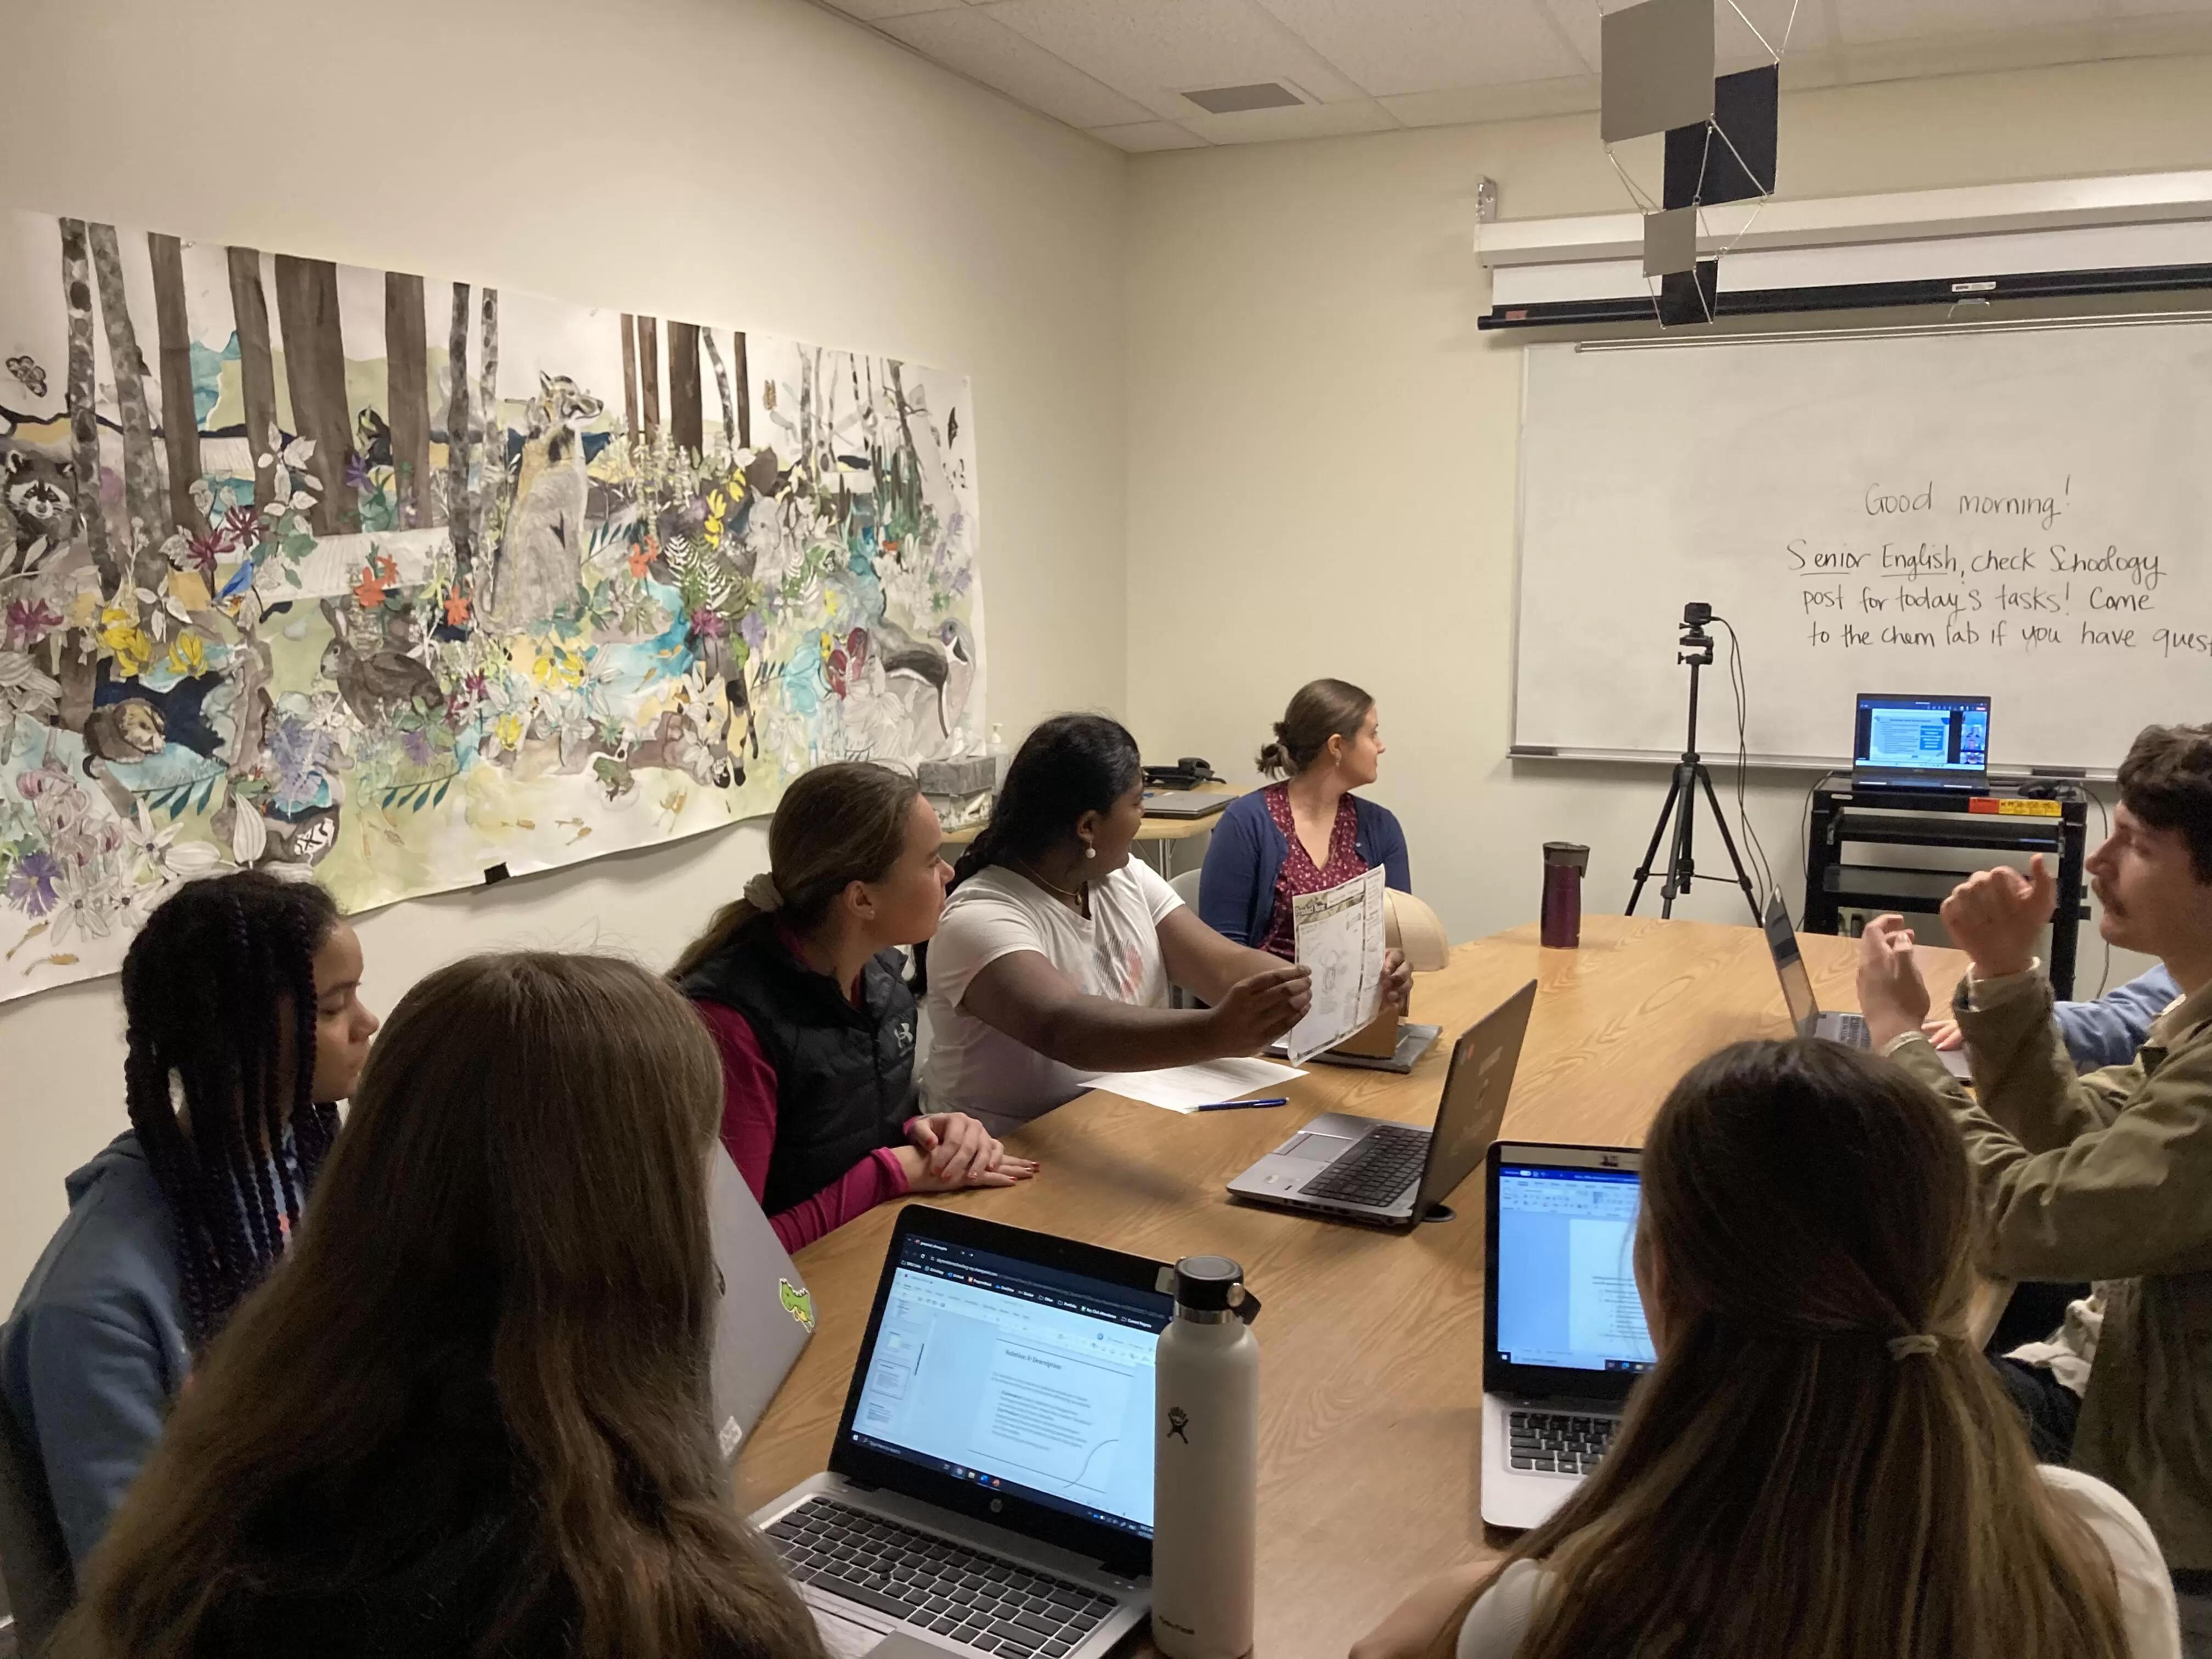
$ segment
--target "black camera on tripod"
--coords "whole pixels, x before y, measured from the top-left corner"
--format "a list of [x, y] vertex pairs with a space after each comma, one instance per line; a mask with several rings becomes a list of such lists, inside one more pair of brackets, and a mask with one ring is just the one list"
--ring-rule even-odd
[[1682, 633], [1678, 665], [1711, 665], [1714, 661], [1715, 641], [1705, 629], [1715, 615], [1710, 604], [1690, 602], [1685, 604], [1680, 629]]

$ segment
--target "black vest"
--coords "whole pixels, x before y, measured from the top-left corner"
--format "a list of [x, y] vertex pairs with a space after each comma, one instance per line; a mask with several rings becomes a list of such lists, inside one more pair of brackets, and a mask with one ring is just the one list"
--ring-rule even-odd
[[903, 1124], [919, 1110], [914, 1071], [917, 1018], [915, 1000], [902, 977], [902, 959], [896, 951], [880, 953], [863, 966], [859, 1007], [849, 1001], [834, 981], [793, 957], [771, 923], [757, 921], [741, 928], [729, 944], [679, 981], [685, 996], [727, 1006], [744, 1015], [777, 1080], [777, 1127], [762, 1202], [769, 1215], [778, 1214], [830, 1186], [873, 1149], [904, 1145]]

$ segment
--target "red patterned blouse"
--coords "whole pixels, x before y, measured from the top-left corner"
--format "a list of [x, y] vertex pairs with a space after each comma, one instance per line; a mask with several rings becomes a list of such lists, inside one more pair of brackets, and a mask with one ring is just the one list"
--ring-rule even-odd
[[1357, 814], [1350, 794], [1340, 797], [1332, 830], [1327, 864], [1317, 868], [1297, 833], [1285, 782], [1269, 786], [1262, 793], [1271, 819], [1284, 836], [1288, 847], [1277, 876], [1273, 910], [1267, 935], [1259, 948], [1287, 960], [1295, 960], [1294, 896], [1330, 889], [1358, 876], [1369, 867], [1356, 850]]

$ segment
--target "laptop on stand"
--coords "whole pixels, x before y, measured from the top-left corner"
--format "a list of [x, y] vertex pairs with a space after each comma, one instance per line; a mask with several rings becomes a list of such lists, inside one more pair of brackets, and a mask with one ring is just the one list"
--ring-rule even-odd
[[[1789, 1015], [1801, 1037], [1820, 1037], [1860, 1049], [1871, 1048], [1871, 1040], [1863, 1017], [1857, 1013], [1820, 1010], [1786, 905], [1778, 893], [1771, 897], [1763, 916], [1763, 929], [1781, 984]], [[1964, 1050], [1938, 1051], [1946, 1066], [1955, 1077], [1971, 1078], [1971, 1070]]]
[[1852, 779], [1854, 790], [1978, 793], [1986, 788], [1990, 699], [1986, 696], [1940, 696], [1862, 693], [1857, 696]]
[[1640, 1152], [1626, 1148], [1498, 1143], [1489, 1149], [1486, 1171], [1487, 1227], [1481, 1515], [1489, 1525], [1527, 1529], [1548, 1519], [1609, 1450], [1632, 1384], [1656, 1362], [1633, 1278], [1632, 1255], [1640, 1194]]
[[1421, 1219], [1449, 1218], [1444, 1201], [1476, 1167], [1502, 1121], [1537, 987], [1533, 980], [1463, 1034], [1454, 1045], [1432, 1130], [1335, 1112], [1320, 1115], [1228, 1184], [1231, 1194], [1259, 1203], [1381, 1226], [1411, 1227]]
[[874, 1650], [1000, 1656], [1000, 1659], [1097, 1659], [1148, 1614], [1152, 1528], [1154, 1360], [1158, 1336], [1173, 1317], [1173, 1297], [1156, 1289], [1163, 1263], [915, 1204], [899, 1214], [830, 1457], [830, 1468], [755, 1512], [839, 1659]]

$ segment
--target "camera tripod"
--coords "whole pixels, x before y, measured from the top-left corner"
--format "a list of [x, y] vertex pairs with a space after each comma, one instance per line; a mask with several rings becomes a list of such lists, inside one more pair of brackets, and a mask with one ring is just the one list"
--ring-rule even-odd
[[[1760, 921], [1756, 894], [1733, 841], [1711, 776], [1698, 749], [1700, 671], [1714, 662], [1714, 641], [1704, 628], [1713, 617], [1710, 605], [1692, 603], [1685, 605], [1677, 661], [1691, 670], [1686, 740], [1642, 864], [1638, 867], [1626, 914], [1632, 915], [1650, 876], [1660, 844], [1673, 823], [1670, 851], [1662, 884], [1662, 916], [1671, 917], [1675, 899], [1687, 894], [1695, 878], [1693, 845], [1696, 794], [1701, 788], [1756, 926]], [[1725, 880], [1725, 877], [1706, 876], [1707, 880]]]

